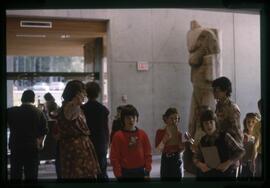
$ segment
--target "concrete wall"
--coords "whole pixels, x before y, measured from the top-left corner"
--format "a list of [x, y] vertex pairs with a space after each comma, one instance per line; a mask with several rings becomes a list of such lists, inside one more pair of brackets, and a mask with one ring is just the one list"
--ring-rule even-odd
[[[30, 15], [73, 18], [81, 18], [104, 19], [109, 20], [108, 29], [108, 60], [109, 82], [109, 96], [111, 115], [113, 119], [117, 106], [121, 104], [121, 95], [127, 95], [129, 103], [133, 104], [138, 110], [140, 114], [139, 121], [139, 127], [143, 128], [148, 134], [153, 144], [154, 141], [155, 131], [159, 128], [163, 126], [162, 115], [168, 107], [176, 107], [180, 112], [181, 117], [180, 128], [183, 132], [187, 130], [190, 103], [192, 90], [192, 86], [190, 82], [190, 68], [188, 64], [188, 53], [186, 43], [186, 34], [190, 27], [190, 21], [195, 19], [204, 27], [210, 27], [219, 29], [222, 33], [222, 48], [223, 74], [231, 79], [233, 84], [233, 90], [232, 99], [238, 103], [242, 113], [241, 120], [243, 119], [246, 112], [253, 111], [258, 111], [256, 103], [260, 96], [260, 19], [259, 15], [253, 14], [244, 14], [228, 12], [222, 12], [198, 10], [178, 9], [126, 9], [116, 10], [105, 9], [107, 10], [50, 10], [12, 11], [8, 11], [8, 15]], [[136, 61], [147, 61], [149, 64], [149, 70], [145, 72], [137, 72], [136, 67]]]

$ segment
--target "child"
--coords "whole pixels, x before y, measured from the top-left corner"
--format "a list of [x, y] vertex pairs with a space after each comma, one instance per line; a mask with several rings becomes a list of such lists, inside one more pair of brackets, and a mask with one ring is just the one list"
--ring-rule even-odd
[[255, 166], [256, 168], [255, 173], [255, 177], [261, 177], [262, 175], [262, 158], [261, 154], [262, 148], [261, 128], [261, 118], [263, 111], [263, 103], [262, 99], [260, 99], [257, 104], [258, 104], [258, 107], [260, 114], [259, 116], [257, 113], [258, 117], [257, 119], [259, 120], [255, 126], [253, 132], [254, 137], [255, 135], [255, 143], [254, 148], [255, 152], [254, 153], [253, 160], [255, 160]]
[[122, 108], [121, 115], [121, 121], [123, 125], [123, 129], [116, 132], [113, 137], [111, 147], [110, 154], [110, 158], [114, 173], [115, 177], [119, 180], [124, 180], [132, 178], [143, 179], [148, 179], [151, 169], [152, 158], [151, 151], [151, 146], [147, 135], [144, 131], [140, 129], [135, 126], [138, 121], [139, 114], [135, 107], [131, 105], [127, 105]]
[[158, 150], [163, 153], [162, 154], [161, 162], [160, 175], [162, 180], [175, 179], [181, 180], [182, 178], [182, 159], [180, 155], [182, 151], [183, 151], [185, 146], [182, 142], [182, 135], [178, 128], [177, 129], [177, 125], [180, 119], [177, 109], [173, 108], [169, 108], [165, 113], [163, 116], [163, 121], [164, 121], [166, 125], [164, 129], [158, 129], [156, 133], [155, 141], [155, 145]]
[[[240, 145], [238, 143], [228, 132], [219, 132], [217, 129], [217, 122], [215, 114], [212, 110], [207, 110], [202, 113], [200, 120], [202, 129], [206, 134], [206, 135], [202, 137], [198, 146], [194, 154], [193, 159], [194, 164], [197, 166], [198, 170], [197, 177], [227, 177], [236, 178], [236, 167], [235, 161], [239, 160], [243, 156], [245, 152], [244, 148]], [[208, 149], [211, 148], [211, 153], [207, 153], [206, 149]], [[215, 160], [215, 164], [213, 163]]]
[[244, 130], [243, 131], [244, 135], [244, 139], [243, 142], [246, 153], [242, 159], [241, 161], [242, 163], [242, 170], [240, 176], [241, 177], [253, 177], [255, 172], [255, 160], [254, 156], [257, 156], [256, 150], [254, 150], [255, 146], [255, 140], [254, 129], [256, 125], [258, 122], [258, 118], [256, 113], [247, 113], [245, 118], [243, 122], [244, 126]]

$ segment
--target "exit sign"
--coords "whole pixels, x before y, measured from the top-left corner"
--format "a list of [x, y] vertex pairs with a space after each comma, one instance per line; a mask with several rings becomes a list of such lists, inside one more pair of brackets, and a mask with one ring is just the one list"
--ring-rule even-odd
[[138, 61], [137, 64], [137, 70], [140, 71], [148, 71], [149, 67], [149, 66], [148, 62], [142, 61]]

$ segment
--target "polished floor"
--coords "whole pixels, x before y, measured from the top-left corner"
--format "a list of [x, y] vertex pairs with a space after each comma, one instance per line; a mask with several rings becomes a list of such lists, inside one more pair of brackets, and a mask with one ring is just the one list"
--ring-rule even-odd
[[[51, 161], [51, 163], [45, 163], [45, 161], [41, 161], [41, 163], [39, 167], [39, 179], [56, 179], [56, 175], [54, 161]], [[158, 155], [154, 156], [153, 157], [152, 168], [151, 175], [150, 173], [151, 178], [159, 178], [160, 176], [160, 156]], [[113, 173], [112, 168], [111, 166], [108, 166], [108, 174], [111, 179], [113, 179], [115, 178]], [[194, 177], [194, 175], [189, 173], [185, 171], [184, 172], [184, 177]]]

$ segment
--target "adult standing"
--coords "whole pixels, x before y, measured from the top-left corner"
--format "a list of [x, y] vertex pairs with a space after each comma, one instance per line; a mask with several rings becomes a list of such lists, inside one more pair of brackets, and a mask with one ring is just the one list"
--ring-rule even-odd
[[51, 93], [49, 92], [44, 95], [45, 102], [44, 105], [44, 111], [46, 115], [48, 120], [48, 124], [50, 132], [46, 140], [45, 147], [42, 153], [44, 153], [42, 154], [48, 157], [46, 158], [51, 158], [51, 159], [55, 158], [55, 164], [57, 179], [61, 179], [60, 170], [59, 151], [59, 146], [58, 142], [53, 136], [53, 127], [55, 126], [56, 122], [57, 110], [58, 112], [59, 107], [55, 101], [55, 99]]
[[[230, 98], [232, 91], [232, 86], [231, 82], [227, 77], [223, 76], [216, 79], [212, 82], [213, 91], [214, 97], [217, 101], [216, 108], [215, 112], [217, 116], [217, 122], [220, 128], [220, 131], [222, 131], [226, 133], [229, 133], [238, 144], [239, 146], [243, 146], [243, 134], [241, 130], [240, 117], [240, 110], [237, 104], [233, 102]], [[239, 167], [241, 162], [237, 161], [236, 160], [235, 165]], [[239, 168], [237, 168], [237, 171], [236, 176], [238, 176], [238, 172]]]
[[24, 173], [25, 180], [37, 180], [38, 174], [38, 167], [39, 163], [38, 154], [40, 148], [41, 150], [44, 137], [48, 132], [47, 123], [45, 115], [36, 107], [33, 104], [35, 100], [35, 93], [31, 90], [27, 90], [23, 92], [21, 99], [22, 105], [16, 107], [12, 107], [7, 110], [7, 122], [9, 126], [10, 130], [10, 134], [9, 145], [11, 152], [10, 160], [11, 168], [11, 180], [22, 180], [23, 175]]
[[243, 135], [241, 130], [240, 117], [240, 110], [237, 104], [233, 102], [230, 98], [232, 91], [232, 86], [231, 82], [228, 78], [223, 76], [218, 78], [214, 80], [212, 84], [214, 96], [217, 101], [216, 108], [215, 112], [217, 116], [217, 120], [221, 130], [222, 131], [230, 133], [237, 142], [242, 145], [243, 143]]
[[99, 85], [95, 82], [88, 82], [86, 85], [86, 91], [88, 99], [87, 103], [85, 103], [82, 107], [83, 110], [86, 117], [86, 121], [91, 133], [90, 137], [94, 145], [97, 155], [99, 163], [101, 170], [101, 174], [98, 175], [98, 180], [103, 181], [108, 181], [107, 168], [107, 152], [109, 141], [109, 133], [108, 120], [109, 110], [103, 105], [97, 101], [97, 99], [99, 95], [101, 90]]
[[100, 170], [95, 151], [92, 143], [89, 137], [90, 132], [86, 124], [85, 116], [80, 108], [84, 100], [85, 94], [84, 84], [81, 81], [75, 80], [68, 82], [63, 92], [62, 97], [64, 100], [57, 119], [59, 138], [59, 144], [61, 176], [62, 179], [95, 179], [100, 172]]

